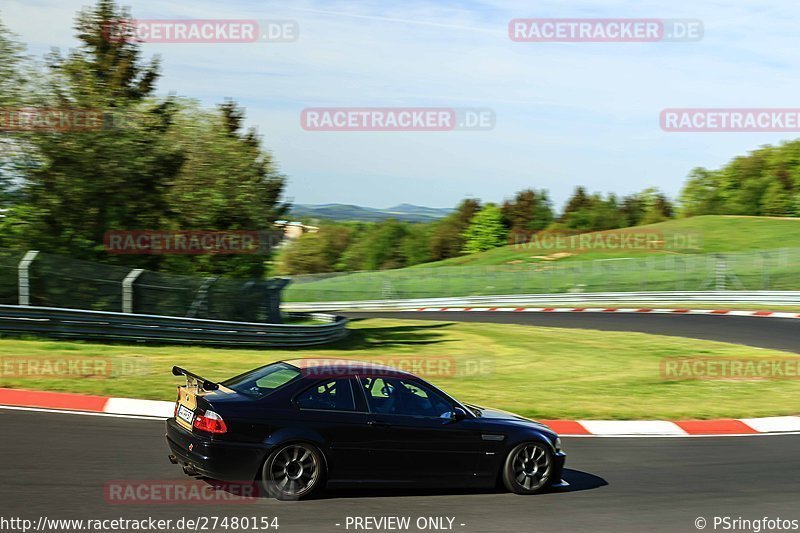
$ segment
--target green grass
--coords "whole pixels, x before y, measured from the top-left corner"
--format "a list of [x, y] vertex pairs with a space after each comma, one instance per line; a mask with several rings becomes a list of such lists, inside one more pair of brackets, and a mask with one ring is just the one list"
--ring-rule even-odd
[[671, 381], [662, 378], [659, 365], [663, 357], [734, 357], [749, 358], [784, 357], [791, 354], [723, 343], [635, 333], [576, 330], [508, 325], [374, 319], [352, 321], [350, 337], [333, 346], [301, 350], [243, 350], [185, 347], [127, 346], [33, 340], [0, 339], [0, 358], [108, 357], [119, 362], [136, 362], [140, 374], [68, 379], [45, 378], [31, 379], [0, 377], [0, 386], [167, 400], [173, 400], [179, 379], [170, 374], [171, 365], [181, 365], [215, 381], [276, 360], [300, 357], [340, 357], [388, 362], [433, 361], [435, 370], [455, 368], [455, 376], [446, 371], [429, 372], [428, 379], [462, 400], [505, 409], [540, 418], [587, 419], [675, 419], [788, 415], [800, 413], [800, 380], [741, 381], [699, 380]]
[[[536, 257], [566, 252], [573, 255], [556, 260], [562, 262], [656, 255], [684, 255], [781, 249], [779, 248], [800, 248], [800, 218], [785, 218], [734, 216], [715, 216], [709, 215], [667, 221], [662, 223], [640, 226], [611, 232], [652, 233], [664, 235], [669, 243], [676, 243], [675, 247], [666, 245], [664, 249], [630, 249], [621, 251], [605, 249], [583, 250], [568, 247], [553, 248], [519, 245], [510, 245], [483, 252], [415, 266], [410, 268], [476, 265], [500, 265], [518, 261], [525, 263], [539, 263], [547, 261]], [[676, 238], [691, 235], [693, 239], [685, 245]], [[603, 231], [589, 235], [603, 235]]]
[[584, 250], [555, 248], [545, 250], [511, 245], [479, 253], [402, 269], [328, 276], [297, 277], [285, 290], [285, 302], [416, 298], [503, 294], [582, 292], [681, 291], [713, 290], [716, 286], [717, 262], [713, 254], [728, 253], [726, 288], [730, 290], [800, 290], [800, 219], [721, 216], [703, 216], [666, 222], [628, 230], [637, 234], [658, 232], [670, 241], [681, 235], [692, 235], [701, 246], [689, 249]]

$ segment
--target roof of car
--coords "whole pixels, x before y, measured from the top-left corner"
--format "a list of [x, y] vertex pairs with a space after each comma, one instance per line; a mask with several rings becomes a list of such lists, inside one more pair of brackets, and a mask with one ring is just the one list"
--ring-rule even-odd
[[332, 358], [299, 358], [301, 359], [285, 360], [283, 362], [299, 369], [308, 374], [348, 376], [357, 374], [362, 375], [391, 375], [403, 377], [417, 377], [412, 374], [394, 367], [374, 362]]

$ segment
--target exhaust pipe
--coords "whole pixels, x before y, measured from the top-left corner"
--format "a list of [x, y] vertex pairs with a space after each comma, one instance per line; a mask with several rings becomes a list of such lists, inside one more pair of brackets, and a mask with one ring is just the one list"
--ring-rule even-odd
[[191, 464], [186, 464], [183, 466], [183, 470], [186, 475], [194, 477], [195, 476], [199, 476], [199, 474], [194, 468]]
[[170, 454], [168, 457], [170, 462], [173, 464], [179, 464], [175, 455]]

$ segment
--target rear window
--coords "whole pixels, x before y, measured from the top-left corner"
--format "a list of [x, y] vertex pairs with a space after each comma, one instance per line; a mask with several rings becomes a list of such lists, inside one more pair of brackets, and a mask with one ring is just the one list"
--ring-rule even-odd
[[220, 384], [242, 394], [255, 398], [262, 398], [270, 394], [281, 387], [298, 378], [301, 374], [300, 370], [290, 365], [283, 363], [275, 363], [248, 372], [232, 378]]

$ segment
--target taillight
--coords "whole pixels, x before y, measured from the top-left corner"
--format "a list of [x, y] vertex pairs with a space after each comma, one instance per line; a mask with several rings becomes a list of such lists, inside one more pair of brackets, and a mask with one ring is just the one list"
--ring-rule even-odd
[[227, 432], [227, 427], [221, 416], [214, 412], [209, 410], [201, 415], [197, 415], [193, 423], [194, 428], [211, 433], [218, 434], [222, 434]]

